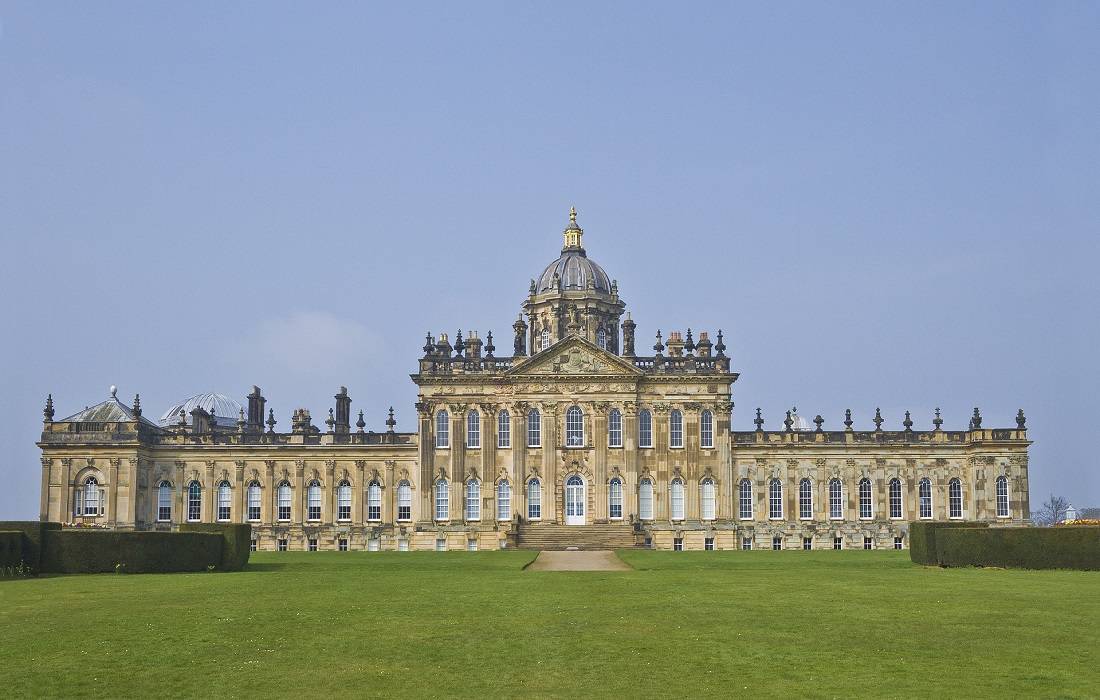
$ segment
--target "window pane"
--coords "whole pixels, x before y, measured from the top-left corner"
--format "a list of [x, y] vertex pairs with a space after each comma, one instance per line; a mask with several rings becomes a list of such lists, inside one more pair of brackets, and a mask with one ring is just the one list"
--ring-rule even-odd
[[676, 520], [684, 520], [684, 490], [683, 483], [679, 478], [672, 480], [670, 499], [671, 519]]
[[676, 448], [683, 447], [683, 422], [681, 410], [675, 409], [671, 411], [669, 419], [669, 441], [670, 447]]
[[622, 508], [623, 504], [622, 483], [620, 479], [614, 477], [609, 484], [609, 517], [615, 519], [622, 518]]
[[435, 518], [438, 520], [445, 520], [449, 518], [449, 502], [448, 483], [445, 479], [441, 479], [436, 482], [435, 491]]
[[449, 416], [447, 410], [440, 410], [436, 417], [436, 447], [445, 448], [449, 446]]
[[584, 444], [583, 421], [583, 412], [578, 406], [572, 406], [567, 410], [566, 417], [566, 447], [582, 447]]
[[643, 447], [647, 448], [652, 447], [652, 418], [650, 410], [644, 409], [639, 412], [638, 421], [638, 439], [639, 447]]
[[608, 441], [609, 447], [622, 447], [622, 417], [619, 409], [612, 409], [609, 415], [608, 426], [609, 439]]
[[541, 484], [537, 479], [529, 482], [528, 487], [528, 519], [541, 519]]
[[783, 517], [783, 504], [782, 483], [777, 479], [772, 479], [769, 485], [769, 518], [775, 519], [779, 519]]
[[713, 414], [708, 410], [704, 410], [701, 415], [700, 420], [700, 442], [702, 448], [713, 448]]
[[538, 409], [531, 409], [528, 414], [527, 435], [527, 443], [529, 447], [541, 447], [541, 417]]
[[739, 485], [739, 518], [746, 520], [752, 519], [753, 515], [751, 484], [748, 479], [742, 479]]
[[653, 485], [651, 479], [645, 478], [640, 482], [639, 489], [639, 518], [645, 520], [651, 520], [654, 518], [653, 511]]
[[480, 414], [476, 411], [470, 411], [467, 415], [467, 440], [466, 444], [468, 448], [480, 448]]
[[812, 486], [809, 479], [802, 479], [799, 486], [799, 517], [802, 519], [811, 519], [813, 514], [812, 499]]
[[715, 517], [715, 489], [714, 482], [708, 478], [703, 480], [701, 487], [701, 517], [705, 520], [713, 520]]
[[498, 415], [498, 447], [503, 448], [510, 448], [510, 433], [511, 423], [509, 410], [501, 410]]

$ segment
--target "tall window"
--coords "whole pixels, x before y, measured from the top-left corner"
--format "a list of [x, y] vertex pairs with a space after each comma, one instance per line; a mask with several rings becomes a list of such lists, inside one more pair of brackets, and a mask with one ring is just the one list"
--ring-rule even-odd
[[467, 448], [480, 448], [480, 415], [477, 410], [468, 411], [467, 418], [466, 444]]
[[961, 481], [958, 478], [954, 478], [949, 481], [949, 518], [963, 518], [963, 502]]
[[750, 479], [742, 479], [739, 483], [738, 492], [739, 508], [738, 506], [739, 518], [743, 520], [751, 520], [753, 517], [752, 491]]
[[673, 448], [679, 448], [683, 447], [683, 417], [682, 412], [678, 409], [673, 409], [670, 414], [669, 419], [669, 446]]
[[609, 517], [613, 519], [622, 519], [623, 499], [622, 481], [616, 476], [609, 483], [608, 495], [609, 501]]
[[480, 520], [480, 483], [475, 479], [471, 479], [466, 483], [465, 518], [468, 520]]
[[308, 484], [307, 491], [307, 519], [313, 521], [321, 519], [321, 509], [322, 497], [320, 484], [317, 480], [313, 480]]
[[642, 409], [638, 415], [638, 447], [649, 448], [653, 447], [652, 436], [652, 413], [647, 409]]
[[919, 517], [923, 519], [928, 519], [932, 518], [933, 511], [932, 498], [932, 489], [930, 480], [926, 477], [919, 480], [918, 489]]
[[716, 516], [715, 513], [715, 486], [714, 481], [708, 477], [703, 479], [700, 486], [701, 504], [701, 516], [703, 520], [714, 520]]
[[278, 520], [283, 521], [289, 521], [291, 517], [291, 489], [290, 485], [287, 481], [283, 481], [278, 487], [277, 491], [278, 513]]
[[841, 481], [835, 478], [829, 481], [829, 515], [830, 519], [843, 519], [844, 515], [843, 489]]
[[807, 520], [813, 518], [812, 485], [808, 478], [803, 478], [799, 484], [799, 518]]
[[541, 447], [541, 415], [538, 409], [533, 408], [528, 412], [527, 431], [527, 443], [528, 447]]
[[511, 422], [509, 410], [503, 409], [498, 414], [498, 424], [497, 428], [498, 448], [510, 448], [510, 436]]
[[199, 521], [201, 518], [201, 506], [202, 490], [200, 485], [197, 481], [193, 481], [188, 485], [187, 512], [187, 517], [188, 521]]
[[670, 487], [670, 511], [672, 520], [684, 520], [684, 483], [678, 476], [672, 480]]
[[769, 519], [783, 519], [783, 491], [782, 484], [779, 479], [774, 478], [769, 481]]
[[368, 485], [367, 508], [367, 519], [371, 521], [377, 521], [381, 520], [381, 509], [382, 497], [380, 484], [376, 481], [372, 480]]
[[597, 332], [597, 346], [604, 350], [607, 350], [607, 333], [605, 329], [601, 327]]
[[256, 480], [249, 483], [247, 490], [247, 519], [251, 521], [258, 521], [261, 517], [261, 489], [260, 485]]
[[158, 493], [157, 497], [158, 509], [157, 518], [158, 522], [167, 522], [171, 521], [172, 513], [173, 489], [171, 483], [165, 480], [160, 482], [158, 486]]
[[584, 447], [584, 440], [583, 413], [579, 406], [571, 406], [566, 413], [566, 447]]
[[511, 489], [508, 481], [502, 480], [497, 486], [497, 519], [501, 521], [506, 521], [510, 519], [511, 515]]
[[714, 447], [713, 432], [713, 415], [710, 410], [705, 410], [701, 413], [700, 420], [700, 444], [701, 448], [708, 449]]
[[648, 478], [644, 478], [640, 481], [639, 488], [639, 518], [642, 520], [652, 520], [654, 517], [654, 503], [653, 482]]
[[871, 482], [868, 478], [862, 478], [858, 484], [859, 506], [859, 517], [862, 519], [869, 519], [873, 517], [872, 487]]
[[547, 327], [541, 331], [539, 350], [547, 350], [550, 346], [550, 331]]
[[903, 517], [902, 486], [900, 479], [894, 477], [889, 482], [889, 517], [895, 519], [899, 519]]
[[401, 480], [398, 485], [398, 512], [397, 517], [399, 521], [406, 521], [411, 520], [411, 484], [406, 480]]
[[223, 480], [218, 484], [217, 499], [217, 519], [220, 521], [229, 521], [231, 517], [231, 500], [232, 494], [230, 485], [228, 481]]
[[101, 504], [100, 492], [97, 479], [90, 475], [84, 482], [84, 488], [82, 498], [79, 495], [76, 500], [78, 507], [77, 515], [81, 515], [80, 508], [81, 500], [83, 507], [83, 515], [95, 516], [101, 514], [100, 508]]
[[623, 447], [622, 422], [622, 413], [617, 409], [612, 409], [609, 414], [608, 423], [608, 447]]
[[1010, 517], [1010, 512], [1008, 482], [1007, 477], [1002, 475], [996, 478], [996, 511], [997, 517]]
[[436, 441], [435, 443], [437, 448], [445, 448], [449, 447], [449, 413], [445, 410], [440, 410], [436, 415]]
[[537, 520], [541, 518], [541, 482], [537, 479], [533, 479], [528, 483], [527, 490], [528, 519], [533, 520]]
[[439, 479], [435, 485], [435, 520], [445, 520], [449, 519], [449, 498], [448, 483], [446, 479]]
[[350, 484], [347, 480], [343, 480], [338, 484], [337, 495], [337, 519], [344, 521], [351, 519], [352, 497], [352, 489]]

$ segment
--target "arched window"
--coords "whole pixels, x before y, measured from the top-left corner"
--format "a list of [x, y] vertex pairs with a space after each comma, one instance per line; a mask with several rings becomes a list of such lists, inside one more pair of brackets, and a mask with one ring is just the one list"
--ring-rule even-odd
[[188, 486], [187, 497], [187, 520], [192, 522], [201, 520], [201, 511], [202, 489], [200, 484], [196, 481], [191, 481]]
[[670, 514], [672, 520], [683, 520], [685, 516], [684, 513], [684, 483], [678, 476], [672, 480], [670, 487]]
[[623, 447], [622, 422], [622, 413], [617, 409], [612, 409], [609, 414], [608, 421], [608, 447]]
[[862, 478], [858, 484], [859, 506], [859, 517], [862, 519], [871, 519], [873, 516], [873, 509], [871, 481], [867, 478]]
[[532, 479], [528, 484], [527, 491], [528, 519], [533, 520], [537, 520], [541, 519], [541, 482], [537, 479]]
[[566, 413], [566, 447], [584, 447], [584, 440], [583, 412], [580, 407], [576, 406], [571, 406]]
[[752, 489], [750, 479], [743, 479], [739, 482], [738, 491], [738, 495], [739, 505], [738, 510], [740, 519], [745, 520], [751, 520], [753, 517], [753, 512]]
[[597, 332], [597, 343], [598, 347], [604, 350], [607, 350], [607, 333], [605, 329], [601, 327]]
[[804, 477], [799, 484], [799, 515], [800, 519], [808, 520], [813, 518], [813, 508], [812, 485], [810, 479]]
[[997, 517], [1010, 517], [1010, 505], [1009, 498], [1008, 481], [1006, 476], [1002, 475], [997, 477], [995, 486], [996, 490], [996, 511]]
[[231, 506], [232, 494], [231, 487], [228, 481], [224, 480], [218, 484], [217, 497], [217, 520], [222, 521], [229, 521], [231, 518]]
[[165, 480], [160, 482], [158, 486], [157, 505], [158, 503], [157, 522], [170, 522], [172, 517], [173, 488], [171, 483]]
[[674, 409], [670, 412], [669, 421], [669, 446], [673, 448], [683, 448], [683, 419], [682, 412], [678, 409]]
[[836, 520], [843, 519], [844, 514], [843, 490], [841, 480], [834, 478], [829, 481], [829, 517]]
[[435, 485], [435, 520], [449, 520], [449, 496], [448, 483], [446, 479], [438, 479]]
[[902, 485], [900, 479], [894, 477], [889, 482], [889, 517], [893, 519], [899, 519], [903, 517]]
[[475, 479], [470, 479], [466, 485], [465, 514], [466, 520], [480, 520], [480, 483]]
[[511, 517], [511, 489], [508, 481], [503, 480], [497, 484], [497, 519], [501, 521], [508, 521]]
[[343, 480], [338, 484], [337, 495], [337, 520], [346, 521], [351, 519], [352, 499], [352, 489], [350, 484], [347, 480]]
[[949, 481], [949, 517], [958, 519], [963, 517], [963, 501], [961, 481], [957, 478], [954, 478]]
[[716, 516], [716, 509], [715, 486], [714, 481], [708, 477], [703, 479], [700, 486], [701, 500], [701, 518], [704, 520], [714, 520]]
[[778, 478], [772, 478], [769, 483], [769, 519], [783, 519], [783, 489], [782, 484]]
[[291, 517], [291, 505], [292, 501], [290, 483], [284, 480], [278, 487], [277, 492], [277, 511], [278, 520], [283, 521], [289, 521]]
[[545, 350], [549, 348], [551, 343], [550, 332], [549, 328], [544, 328], [541, 333], [539, 350]]
[[498, 424], [497, 428], [498, 448], [510, 448], [510, 435], [511, 423], [510, 414], [507, 409], [502, 409], [498, 414]]
[[467, 413], [466, 448], [480, 448], [480, 414], [477, 410], [472, 410]]
[[437, 448], [449, 448], [449, 413], [445, 410], [440, 410], [436, 415], [436, 439], [435, 444]]
[[918, 486], [919, 517], [922, 519], [929, 519], [933, 517], [932, 489], [930, 479], [926, 477], [920, 479]]
[[609, 482], [608, 494], [609, 504], [609, 517], [612, 519], [622, 519], [623, 499], [622, 481], [617, 476]]
[[401, 480], [398, 485], [398, 510], [397, 519], [400, 521], [407, 521], [411, 520], [411, 486], [408, 480]]
[[653, 482], [648, 478], [643, 478], [639, 484], [639, 518], [642, 520], [654, 520], [654, 505]]
[[381, 507], [382, 501], [381, 486], [376, 480], [372, 480], [368, 485], [367, 506], [367, 519], [370, 521], [381, 521]]
[[541, 447], [541, 416], [538, 409], [533, 408], [528, 412], [527, 431], [527, 443], [528, 447]]
[[307, 519], [313, 521], [321, 519], [321, 512], [322, 496], [320, 483], [316, 479], [309, 482], [307, 489]]
[[250, 521], [259, 521], [261, 518], [261, 489], [260, 484], [254, 480], [249, 483], [247, 490], [247, 519]]
[[77, 502], [83, 501], [83, 515], [88, 516], [96, 516], [101, 514], [101, 503], [100, 492], [97, 479], [93, 476], [89, 476], [84, 483], [83, 494], [82, 498], [78, 497]]
[[700, 419], [700, 447], [706, 449], [714, 448], [713, 420], [713, 416], [712, 412], [708, 410], [704, 410], [701, 414]]
[[650, 448], [653, 446], [652, 437], [652, 413], [647, 409], [642, 409], [638, 415], [638, 446], [644, 448]]

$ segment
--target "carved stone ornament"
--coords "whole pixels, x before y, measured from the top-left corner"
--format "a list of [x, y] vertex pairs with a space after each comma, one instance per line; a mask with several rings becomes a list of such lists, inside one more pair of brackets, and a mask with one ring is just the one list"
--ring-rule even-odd
[[236, 468], [241, 469], [245, 468], [246, 464], [246, 460], [244, 460], [239, 459], [234, 461], [234, 464]]
[[855, 467], [856, 465], [856, 460], [852, 458], [848, 458], [846, 461], [846, 465], [849, 467]]
[[264, 460], [265, 466], [269, 469], [274, 469], [276, 465], [276, 461], [274, 460]]
[[303, 458], [294, 460], [295, 467], [298, 472], [303, 472], [306, 466], [306, 462]]
[[764, 468], [766, 465], [766, 459], [762, 458], [756, 458], [756, 463], [757, 467]]
[[337, 467], [337, 460], [330, 459], [325, 461], [326, 469], [333, 470]]
[[354, 463], [356, 468], [361, 471], [365, 469], [368, 461], [362, 459], [358, 459], [354, 461]]
[[788, 458], [787, 463], [788, 468], [794, 469], [797, 468], [798, 464], [798, 460], [796, 459], [789, 459]]
[[815, 459], [815, 465], [820, 468], [822, 468], [826, 466], [826, 460], [823, 458], [819, 458]]

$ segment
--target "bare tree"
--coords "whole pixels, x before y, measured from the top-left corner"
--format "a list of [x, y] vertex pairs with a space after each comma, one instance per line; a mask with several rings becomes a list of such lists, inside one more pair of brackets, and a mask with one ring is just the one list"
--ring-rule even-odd
[[1032, 519], [1036, 524], [1044, 526], [1050, 526], [1058, 523], [1062, 521], [1069, 507], [1069, 503], [1067, 499], [1063, 497], [1051, 494], [1048, 500], [1042, 504], [1038, 510], [1032, 513]]

